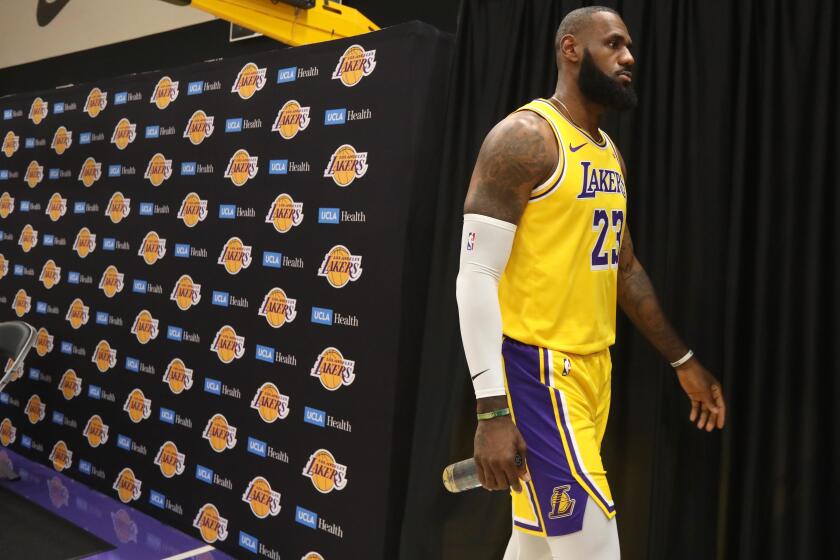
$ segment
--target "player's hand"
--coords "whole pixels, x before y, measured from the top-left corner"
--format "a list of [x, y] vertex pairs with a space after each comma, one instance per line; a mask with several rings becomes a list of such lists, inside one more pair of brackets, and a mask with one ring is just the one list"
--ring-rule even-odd
[[702, 365], [695, 357], [677, 368], [677, 377], [681, 385], [691, 402], [691, 409], [689, 419], [692, 423], [696, 422], [698, 429], [704, 429], [708, 432], [714, 431], [715, 427], [722, 429], [725, 423], [726, 407], [721, 386], [718, 380], [708, 371]]
[[[477, 472], [483, 487], [489, 490], [505, 490], [512, 489], [516, 492], [522, 491], [520, 480], [530, 481], [525, 459], [526, 455], [526, 445], [519, 431], [509, 416], [503, 416], [488, 420], [480, 420], [476, 430], [474, 444], [474, 457], [477, 467]], [[521, 458], [521, 465], [517, 466], [515, 459], [517, 453]]]

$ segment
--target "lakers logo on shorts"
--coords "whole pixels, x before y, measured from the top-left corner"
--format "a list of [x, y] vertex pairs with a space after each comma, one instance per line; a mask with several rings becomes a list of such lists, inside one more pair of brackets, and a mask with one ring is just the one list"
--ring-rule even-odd
[[22, 248], [23, 251], [27, 253], [38, 244], [38, 231], [33, 229], [32, 225], [26, 224], [22, 230], [17, 244]]
[[324, 178], [331, 177], [338, 186], [343, 187], [349, 186], [354, 180], [365, 175], [368, 169], [367, 158], [367, 152], [358, 152], [352, 145], [344, 144], [337, 149], [331, 157], [324, 172]]
[[122, 118], [117, 124], [112, 134], [111, 142], [120, 150], [123, 150], [136, 139], [136, 124], [131, 123], [127, 118]]
[[101, 340], [97, 345], [93, 353], [92, 361], [100, 372], [105, 373], [116, 365], [117, 350], [111, 348], [109, 343], [105, 340]]
[[128, 415], [131, 421], [135, 423], [139, 423], [151, 416], [151, 407], [152, 403], [150, 399], [146, 398], [143, 392], [139, 389], [134, 389], [129, 394], [124, 404], [123, 409]]
[[85, 258], [96, 249], [96, 235], [91, 232], [88, 228], [84, 227], [79, 230], [73, 245], [73, 250], [76, 251], [80, 258]]
[[244, 185], [249, 179], [253, 179], [259, 170], [258, 165], [258, 156], [252, 156], [244, 149], [238, 149], [230, 159], [224, 175], [225, 178], [229, 178], [235, 186], [240, 187]]
[[38, 330], [36, 340], [35, 349], [38, 355], [42, 357], [52, 351], [54, 347], [54, 337], [43, 327]]
[[164, 75], [157, 83], [150, 98], [150, 103], [155, 104], [158, 109], [162, 110], [167, 108], [171, 103], [177, 99], [179, 91], [179, 81], [172, 81], [170, 77]]
[[55, 151], [57, 155], [62, 155], [72, 144], [72, 132], [68, 130], [65, 126], [59, 126], [54, 135], [51, 144], [51, 148]]
[[4, 418], [2, 422], [0, 422], [0, 445], [6, 447], [12, 444], [16, 439], [16, 429], [9, 418]]
[[27, 185], [31, 188], [35, 188], [44, 178], [44, 167], [35, 160], [31, 161], [26, 170], [24, 179]]
[[166, 252], [166, 239], [160, 238], [156, 232], [151, 231], [146, 234], [139, 247], [138, 253], [148, 265], [154, 265], [157, 261], [165, 256]]
[[144, 309], [140, 311], [136, 317], [130, 332], [136, 336], [138, 341], [142, 344], [147, 344], [150, 340], [154, 340], [159, 335], [159, 320], [154, 318], [149, 311]]
[[62, 197], [57, 191], [50, 198], [47, 204], [45, 212], [52, 222], [56, 222], [67, 213], [67, 199]]
[[207, 200], [202, 200], [196, 192], [190, 192], [184, 199], [178, 212], [177, 217], [182, 220], [186, 226], [192, 228], [198, 223], [205, 220], [208, 214], [208, 205]]
[[201, 284], [196, 284], [189, 274], [184, 274], [177, 281], [169, 297], [178, 307], [181, 311], [185, 311], [194, 305], [201, 301]]
[[0, 279], [4, 278], [8, 274], [9, 266], [9, 262], [3, 254], [0, 254]]
[[220, 414], [215, 414], [209, 420], [203, 433], [203, 438], [208, 440], [212, 449], [218, 453], [234, 448], [237, 442], [236, 437], [237, 429], [228, 423], [224, 415]]
[[252, 247], [248, 245], [244, 245], [238, 237], [232, 237], [226, 242], [216, 263], [222, 265], [228, 273], [233, 275], [238, 274], [241, 270], [249, 267], [252, 261]]
[[24, 289], [18, 289], [12, 303], [12, 308], [18, 317], [22, 317], [31, 311], [31, 298]]
[[240, 359], [244, 354], [244, 350], [245, 338], [236, 334], [235, 330], [230, 325], [225, 325], [218, 330], [210, 349], [215, 352], [222, 363], [230, 363], [235, 359]]
[[279, 419], [283, 419], [287, 417], [289, 413], [289, 397], [280, 393], [278, 388], [272, 383], [266, 381], [257, 391], [251, 403], [251, 408], [257, 410], [261, 419], [267, 423], [272, 423]]
[[342, 245], [336, 245], [329, 250], [325, 256], [318, 272], [318, 276], [325, 277], [331, 286], [335, 288], [342, 288], [352, 281], [356, 281], [362, 276], [362, 256], [358, 255], [353, 255], [348, 248]]
[[2, 151], [6, 156], [7, 158], [11, 158], [14, 153], [19, 149], [20, 143], [20, 136], [15, 135], [13, 131], [8, 131], [5, 136], [3, 142], [2, 147]]
[[303, 204], [294, 201], [290, 195], [283, 193], [276, 197], [270, 208], [264, 222], [273, 225], [276, 231], [282, 233], [286, 233], [293, 227], [299, 226], [302, 222], [303, 218]]
[[37, 394], [33, 394], [29, 399], [25, 408], [25, 413], [31, 424], [36, 424], [45, 419], [46, 406]]
[[202, 110], [198, 110], [193, 113], [188, 122], [185, 130], [183, 134], [183, 138], [188, 138], [193, 145], [200, 145], [207, 137], [211, 136], [214, 130], [214, 117], [208, 115]]
[[82, 165], [78, 178], [83, 184], [87, 188], [91, 187], [95, 182], [101, 178], [101, 163], [97, 162], [94, 158], [88, 157]]
[[88, 421], [83, 431], [83, 435], [87, 440], [87, 441], [91, 448], [96, 448], [104, 444], [108, 441], [109, 426], [105, 424], [100, 416], [95, 413]]
[[50, 289], [60, 282], [61, 276], [61, 270], [51, 258], [43, 266], [39, 279], [46, 289]]
[[188, 390], [192, 387], [194, 374], [192, 369], [187, 368], [183, 361], [179, 358], [175, 358], [170, 361], [162, 378], [162, 381], [167, 384], [173, 394], [181, 394], [184, 390]]
[[116, 191], [111, 197], [106, 208], [105, 213], [115, 225], [119, 223], [130, 214], [130, 199], [124, 197], [123, 193]]
[[213, 504], [207, 503], [200, 508], [193, 522], [193, 526], [198, 529], [203, 539], [207, 542], [212, 544], [218, 541], [224, 541], [228, 536], [228, 520], [220, 515], [219, 511]]
[[341, 490], [345, 488], [348, 482], [347, 475], [347, 467], [337, 462], [331, 452], [325, 449], [317, 449], [310, 457], [302, 473], [305, 477], [310, 478], [313, 485], [319, 492], [326, 494], [336, 490]]
[[237, 93], [241, 99], [250, 99], [256, 92], [262, 90], [266, 83], [266, 68], [259, 68], [256, 64], [249, 62], [244, 65], [238, 74], [231, 90], [232, 93]]
[[104, 92], [95, 87], [89, 92], [83, 109], [91, 118], [95, 118], [104, 110], [107, 105], [107, 92]]
[[104, 271], [98, 287], [99, 287], [108, 298], [112, 298], [123, 290], [124, 286], [124, 274], [119, 272], [117, 268], [113, 265], [109, 265]]
[[164, 155], [160, 153], [156, 153], [150, 160], [144, 174], [144, 178], [148, 179], [153, 186], [157, 187], [170, 178], [172, 174], [172, 159], [166, 159]]
[[281, 497], [280, 493], [273, 490], [267, 480], [260, 475], [250, 481], [242, 497], [243, 502], [248, 503], [253, 514], [260, 519], [278, 515], [281, 509], [280, 501]]
[[3, 192], [0, 196], [0, 218], [4, 219], [8, 217], [14, 210], [14, 198], [7, 192]]
[[310, 376], [319, 378], [323, 387], [331, 391], [335, 391], [344, 386], [349, 386], [355, 379], [355, 361], [346, 359], [336, 347], [327, 347], [318, 356], [310, 372]]
[[31, 105], [28, 117], [35, 125], [39, 125], [48, 114], [48, 102], [46, 102], [39, 97], [36, 97]]
[[570, 485], [562, 485], [554, 488], [550, 499], [551, 509], [548, 516], [552, 519], [558, 519], [571, 516], [574, 510], [576, 500], [569, 495]]
[[68, 448], [66, 444], [63, 440], [60, 440], [55, 443], [49, 456], [49, 458], [55, 470], [60, 472], [68, 468], [72, 465], [72, 457], [73, 453]]
[[67, 369], [61, 378], [58, 387], [64, 398], [69, 401], [81, 394], [82, 386], [82, 380], [73, 369]]
[[176, 475], [182, 475], [185, 469], [185, 454], [181, 453], [173, 441], [166, 441], [160, 448], [155, 458], [154, 462], [160, 469], [163, 476], [167, 478], [172, 478]]
[[280, 288], [273, 288], [266, 295], [260, 307], [259, 316], [265, 317], [269, 325], [274, 328], [279, 328], [288, 322], [292, 322], [296, 316], [296, 300], [287, 297], [286, 293]]
[[66, 315], [66, 319], [74, 329], [78, 329], [82, 326], [87, 324], [89, 319], [89, 309], [80, 298], [76, 298], [70, 305]]
[[355, 44], [347, 48], [339, 60], [337, 65], [332, 75], [332, 79], [336, 79], [340, 80], [342, 84], [348, 87], [352, 87], [358, 84], [362, 78], [371, 74], [376, 66], [375, 49], [369, 50], [365, 50], [362, 46]]
[[305, 107], [295, 100], [290, 100], [285, 103], [279, 111], [272, 127], [272, 131], [277, 132], [285, 139], [292, 139], [301, 131], [306, 129], [310, 122], [310, 107]]
[[132, 469], [128, 468], [123, 468], [118, 475], [112, 487], [116, 491], [120, 501], [126, 504], [139, 499], [141, 495], [142, 481], [137, 479]]

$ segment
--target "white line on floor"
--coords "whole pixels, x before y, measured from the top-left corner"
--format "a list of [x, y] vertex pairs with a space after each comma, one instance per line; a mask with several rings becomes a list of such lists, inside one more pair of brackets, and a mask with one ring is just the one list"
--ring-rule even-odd
[[175, 555], [162, 559], [163, 560], [184, 560], [215, 549], [212, 545], [207, 545], [202, 547], [189, 551]]

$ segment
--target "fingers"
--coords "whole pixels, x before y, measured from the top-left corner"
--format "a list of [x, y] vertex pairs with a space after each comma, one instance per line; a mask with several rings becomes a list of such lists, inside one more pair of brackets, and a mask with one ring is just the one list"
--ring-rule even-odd
[[689, 420], [693, 423], [697, 420], [698, 415], [700, 408], [700, 402], [692, 399], [691, 404], [691, 408]]
[[701, 409], [699, 421], [697, 423], [697, 428], [701, 430], [708, 420], [710, 412], [705, 406]]
[[724, 426], [725, 422], [726, 406], [721, 387], [716, 384], [711, 387], [712, 396], [716, 406], [719, 410], [717, 420], [717, 427], [721, 430]]
[[704, 428], [707, 432], [711, 432], [715, 427], [717, 420], [717, 416], [719, 416], [715, 413], [714, 412], [710, 413], [709, 418]]

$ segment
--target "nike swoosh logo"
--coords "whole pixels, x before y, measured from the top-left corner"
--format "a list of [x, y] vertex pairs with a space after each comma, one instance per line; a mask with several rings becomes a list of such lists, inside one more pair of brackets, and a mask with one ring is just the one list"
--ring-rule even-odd
[[584, 143], [578, 146], [570, 146], [570, 148], [571, 152], [575, 152], [579, 150], [587, 144], [585, 141]]
[[71, 0], [55, 0], [51, 1], [47, 0], [38, 0], [36, 15], [36, 19], [39, 26], [44, 27], [51, 23], [52, 21]]
[[472, 376], [471, 377], [472, 380], [476, 379], [477, 377], [486, 372], [489, 371], [489, 368], [488, 368]]

